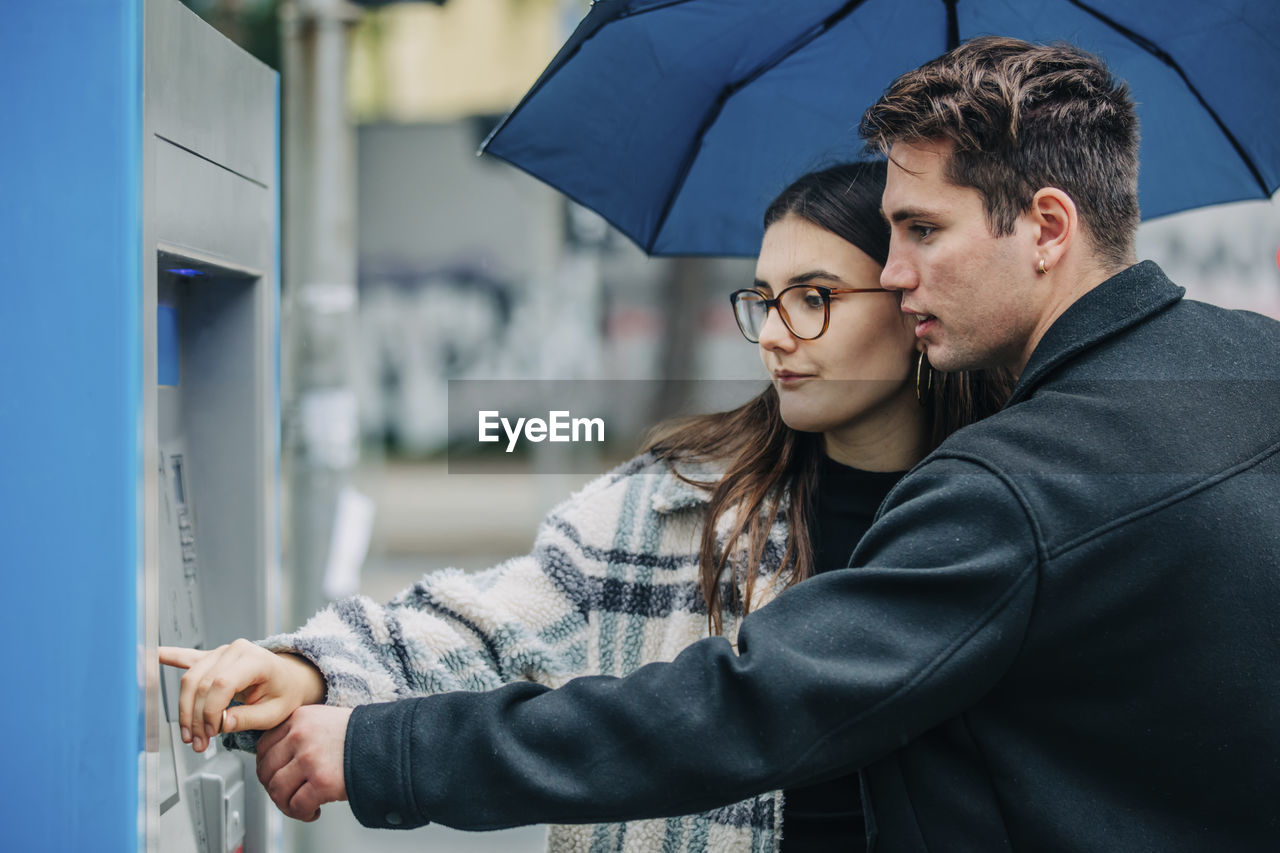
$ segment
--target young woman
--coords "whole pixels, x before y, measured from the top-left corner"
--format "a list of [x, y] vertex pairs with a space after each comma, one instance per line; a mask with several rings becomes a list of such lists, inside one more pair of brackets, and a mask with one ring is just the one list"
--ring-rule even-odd
[[[454, 570], [434, 571], [383, 607], [361, 597], [335, 602], [297, 631], [254, 644], [242, 641], [208, 652], [162, 648], [161, 662], [187, 668], [179, 703], [183, 738], [201, 751], [220, 730], [245, 749], [253, 746], [251, 731], [275, 727], [303, 703], [349, 706], [452, 690], [484, 690], [522, 679], [556, 686], [580, 675], [626, 675], [648, 662], [668, 660], [710, 632], [734, 640], [741, 618], [786, 587], [822, 571], [843, 568], [886, 494], [903, 473], [954, 430], [999, 408], [1011, 384], [998, 377], [934, 374], [895, 295], [878, 287], [890, 235], [878, 209], [885, 178], [884, 163], [843, 165], [802, 177], [769, 206], [754, 285], [731, 295], [742, 334], [755, 343], [772, 380], [765, 392], [736, 410], [663, 425], [640, 456], [590, 484], [552, 511], [539, 530], [533, 552], [474, 575]], [[548, 846], [554, 850], [759, 850], [797, 851], [861, 846], [864, 840], [857, 773], [842, 778], [771, 794], [696, 815], [625, 823], [551, 827]], [[273, 800], [287, 803], [290, 793], [272, 790]]]

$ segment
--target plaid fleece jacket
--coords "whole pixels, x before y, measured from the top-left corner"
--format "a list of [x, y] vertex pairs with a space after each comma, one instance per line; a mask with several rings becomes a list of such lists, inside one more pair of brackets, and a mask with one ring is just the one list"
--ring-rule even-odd
[[[697, 554], [709, 493], [676, 477], [666, 464], [646, 454], [597, 479], [554, 509], [540, 526], [532, 552], [476, 574], [450, 569], [431, 572], [383, 607], [362, 596], [334, 602], [295, 633], [274, 636], [261, 642], [268, 650], [300, 652], [326, 676], [328, 705], [351, 706], [448, 691], [482, 691], [523, 679], [558, 686], [576, 676], [601, 674], [623, 676], [650, 662], [672, 660], [683, 648], [708, 635], [706, 608], [700, 591]], [[623, 851], [777, 851], [780, 838], [781, 792], [775, 792], [692, 816], [608, 824], [549, 827], [548, 847], [552, 852]], [[787, 528], [780, 519], [774, 523], [756, 588], [758, 605], [776, 593]], [[740, 616], [725, 613], [724, 634], [735, 640]], [[692, 480], [713, 480], [716, 473], [705, 469], [681, 468]], [[721, 535], [726, 535], [734, 519], [724, 518]]]

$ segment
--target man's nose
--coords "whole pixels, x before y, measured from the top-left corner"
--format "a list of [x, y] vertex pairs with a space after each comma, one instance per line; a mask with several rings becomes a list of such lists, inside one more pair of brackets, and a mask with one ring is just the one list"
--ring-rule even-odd
[[891, 246], [889, 255], [883, 268], [880, 278], [881, 287], [890, 290], [900, 291], [913, 289], [919, 282], [913, 270], [899, 252], [895, 252]]

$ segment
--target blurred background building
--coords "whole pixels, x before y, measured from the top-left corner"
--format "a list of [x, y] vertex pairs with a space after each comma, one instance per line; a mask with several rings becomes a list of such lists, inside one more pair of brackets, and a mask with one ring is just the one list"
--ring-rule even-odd
[[[685, 406], [689, 379], [765, 379], [754, 347], [741, 339], [732, 320], [726, 294], [751, 280], [752, 262], [741, 259], [649, 259], [592, 213], [503, 162], [474, 154], [482, 139], [527, 90], [587, 9], [585, 0], [440, 0], [345, 7], [350, 27], [346, 51], [347, 115], [355, 131], [355, 302], [345, 368], [357, 414], [360, 460], [348, 468], [352, 494], [365, 495], [373, 512], [350, 513], [343, 523], [358, 555], [369, 544], [362, 570], [328, 578], [331, 593], [354, 590], [385, 600], [426, 570], [448, 565], [477, 569], [527, 549], [544, 511], [589, 479], [536, 452], [495, 473], [450, 473], [446, 448], [449, 379], [663, 380], [636, 384], [650, 398], [624, 444], [634, 447], [644, 426]], [[1230, 205], [1168, 217], [1141, 227], [1138, 256], [1155, 259], [1194, 298], [1280, 317], [1280, 207], [1273, 201]], [[341, 806], [329, 806], [318, 823], [301, 828], [292, 845], [315, 851], [540, 851], [544, 834], [537, 828], [473, 835], [432, 827], [411, 834], [363, 831]], [[280, 0], [184, 0], [192, 9], [272, 67], [282, 70]], [[298, 434], [301, 406], [290, 390], [299, 357], [295, 348], [286, 353], [285, 437]], [[299, 216], [286, 197], [283, 219]], [[286, 566], [295, 548], [286, 530]], [[600, 458], [599, 471], [616, 459]]]

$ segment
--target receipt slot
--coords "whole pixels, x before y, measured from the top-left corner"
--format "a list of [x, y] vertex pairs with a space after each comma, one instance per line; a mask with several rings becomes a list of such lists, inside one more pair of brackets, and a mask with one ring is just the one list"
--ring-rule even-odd
[[219, 748], [196, 755], [178, 736], [174, 710], [178, 674], [161, 675], [155, 648], [161, 642], [207, 647], [275, 631], [278, 606], [278, 75], [229, 42], [176, 0], [59, 0], [5, 4], [0, 34], [5, 130], [0, 136], [0, 255], [5, 259], [0, 309], [0, 507], [6, 613], [0, 621], [0, 663], [9, 691], [0, 708], [0, 728], [7, 736], [0, 802], [1, 850], [134, 853], [261, 853], [273, 849], [281, 821], [255, 776], [252, 757]]

